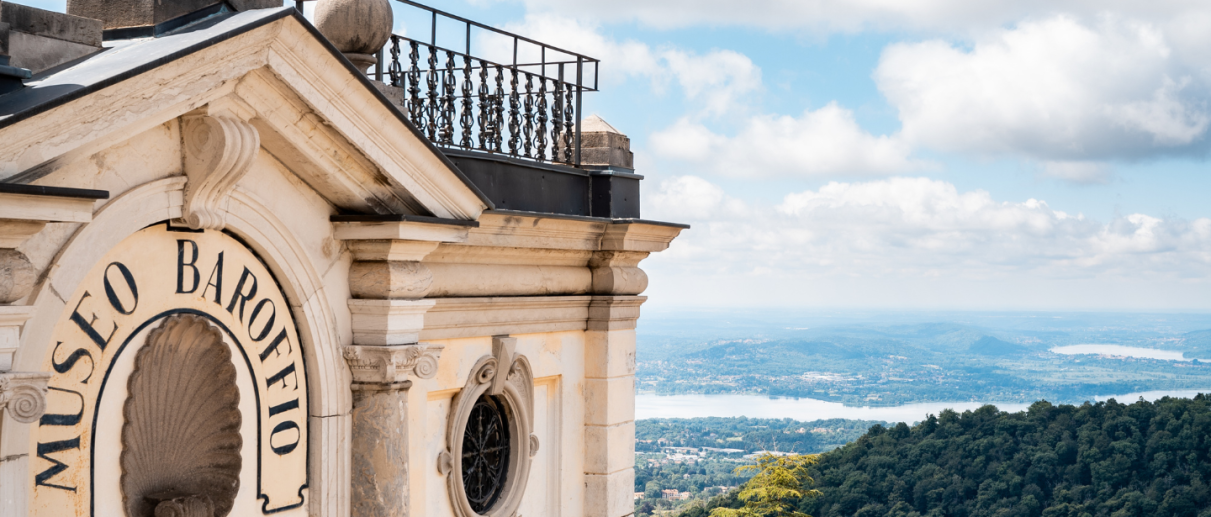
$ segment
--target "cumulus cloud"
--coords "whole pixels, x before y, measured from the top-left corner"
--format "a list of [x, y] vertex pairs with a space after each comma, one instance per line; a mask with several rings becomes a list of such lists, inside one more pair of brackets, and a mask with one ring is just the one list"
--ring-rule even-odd
[[[508, 25], [504, 29], [571, 51], [594, 57], [609, 65], [610, 74], [602, 76], [603, 81], [618, 81], [628, 78], [649, 79], [655, 91], [662, 93], [674, 82], [699, 116], [716, 116], [742, 109], [747, 103], [747, 98], [762, 88], [761, 70], [749, 57], [735, 51], [720, 49], [699, 53], [672, 47], [655, 47], [633, 40], [619, 40], [605, 35], [597, 24], [551, 14], [528, 14], [522, 22]], [[503, 62], [511, 62], [512, 40], [498, 38], [488, 35], [481, 43], [486, 50], [486, 57]], [[538, 58], [537, 48], [523, 46], [519, 47], [519, 61], [537, 62]]]
[[1202, 151], [1210, 119], [1206, 84], [1195, 85], [1193, 72], [1177, 60], [1163, 32], [1152, 25], [1106, 16], [1089, 26], [1065, 15], [996, 30], [966, 49], [941, 40], [893, 44], [884, 51], [874, 75], [879, 89], [899, 112], [905, 140], [945, 151], [998, 155], [1022, 155], [1042, 160], [1083, 160], [1130, 159], [1159, 154]]
[[700, 122], [684, 119], [650, 137], [650, 146], [656, 154], [688, 164], [700, 166], [723, 175], [749, 177], [799, 177], [835, 174], [890, 174], [921, 169], [928, 165], [910, 158], [911, 146], [898, 136], [875, 136], [863, 130], [854, 119], [853, 112], [831, 103], [816, 110], [807, 110], [799, 117], [767, 115], [754, 116], [744, 121], [735, 137], [716, 134]]
[[912, 278], [938, 275], [971, 279], [1008, 278], [1204, 278], [1211, 273], [1211, 219], [1183, 220], [1131, 214], [1103, 223], [1059, 210], [1041, 200], [999, 201], [983, 190], [961, 191], [948, 182], [923, 178], [898, 177], [866, 182], [831, 182], [817, 189], [788, 194], [774, 207], [752, 206], [726, 195], [719, 187], [697, 177], [687, 176], [665, 181], [645, 201], [645, 217], [693, 223], [694, 229], [682, 236], [669, 259], [694, 270], [687, 273], [729, 274], [773, 270], [785, 275], [848, 276], [867, 278]]
[[601, 21], [634, 21], [661, 28], [671, 28], [698, 25], [723, 26], [745, 26], [778, 29], [807, 29], [838, 32], [852, 32], [871, 29], [945, 31], [965, 32], [974, 28], [989, 28], [1015, 22], [1025, 18], [1064, 13], [1090, 18], [1110, 10], [1143, 19], [1181, 21], [1211, 13], [1211, 5], [1199, 0], [1155, 0], [1144, 2], [1133, 0], [991, 0], [976, 2], [969, 0], [751, 0], [744, 2], [729, 0], [616, 0], [609, 2], [594, 0], [523, 0], [530, 12], [550, 12], [581, 19]]

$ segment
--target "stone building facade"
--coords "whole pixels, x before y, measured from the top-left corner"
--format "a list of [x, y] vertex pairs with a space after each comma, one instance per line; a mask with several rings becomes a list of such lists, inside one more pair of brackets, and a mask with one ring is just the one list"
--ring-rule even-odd
[[[391, 28], [368, 43], [348, 27], [381, 28], [385, 1], [319, 0], [317, 30], [293, 8], [265, 2], [69, 0], [66, 15], [0, 2], [0, 516], [566, 516], [618, 517], [632, 513], [635, 327], [647, 282], [639, 261], [666, 248], [685, 226], [639, 219], [638, 186], [625, 137], [597, 118], [576, 128], [577, 164], [563, 165], [438, 146], [398, 100], [409, 92], [366, 77]], [[551, 148], [570, 158], [571, 124]]]

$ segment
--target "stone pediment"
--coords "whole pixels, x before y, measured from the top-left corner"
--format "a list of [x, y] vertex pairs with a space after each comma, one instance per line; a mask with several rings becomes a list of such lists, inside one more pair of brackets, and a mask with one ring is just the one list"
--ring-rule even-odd
[[291, 8], [257, 10], [220, 15], [171, 35], [113, 43], [113, 47], [73, 66], [30, 80], [23, 89], [0, 97], [0, 182], [29, 183], [54, 172], [57, 168], [123, 142], [126, 138], [181, 117], [205, 113], [217, 103], [232, 107], [258, 133], [260, 146], [341, 211], [371, 214], [407, 214], [473, 220], [492, 204], [360, 74], [300, 15]]

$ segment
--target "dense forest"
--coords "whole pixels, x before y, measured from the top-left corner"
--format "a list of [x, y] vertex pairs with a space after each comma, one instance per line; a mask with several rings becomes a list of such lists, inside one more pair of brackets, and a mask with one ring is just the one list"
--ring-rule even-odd
[[[947, 410], [916, 425], [875, 426], [853, 443], [822, 455], [811, 471], [821, 496], [799, 502], [800, 510], [815, 517], [950, 516], [1096, 517], [1211, 516], [1211, 397], [1198, 396], [1193, 399], [1162, 399], [1154, 403], [1142, 401], [1127, 405], [1114, 401], [1076, 406], [1035, 402], [1027, 412], [1006, 413], [989, 406], [960, 414]], [[740, 507], [733, 493], [682, 513], [687, 517], [703, 517], [715, 506]]]

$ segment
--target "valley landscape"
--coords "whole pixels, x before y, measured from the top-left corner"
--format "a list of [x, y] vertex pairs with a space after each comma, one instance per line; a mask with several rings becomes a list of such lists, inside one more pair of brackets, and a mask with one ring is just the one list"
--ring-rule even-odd
[[[1211, 383], [1211, 317], [1199, 314], [1037, 313], [871, 313], [799, 314], [770, 312], [726, 315], [684, 312], [664, 314], [652, 310], [638, 331], [637, 386], [636, 511], [642, 515], [684, 512], [688, 517], [725, 502], [743, 480], [731, 471], [762, 452], [842, 454], [845, 445], [886, 429], [919, 429], [942, 415], [990, 422], [1042, 404], [1098, 408], [1173, 397], [1191, 398]], [[911, 507], [868, 498], [872, 515], [907, 514]], [[834, 501], [830, 507], [811, 506], [825, 514], [848, 515], [858, 510]], [[833, 459], [834, 469], [855, 467]], [[1019, 492], [1012, 504], [1023, 503]], [[1054, 430], [1063, 424], [1047, 422]]]

